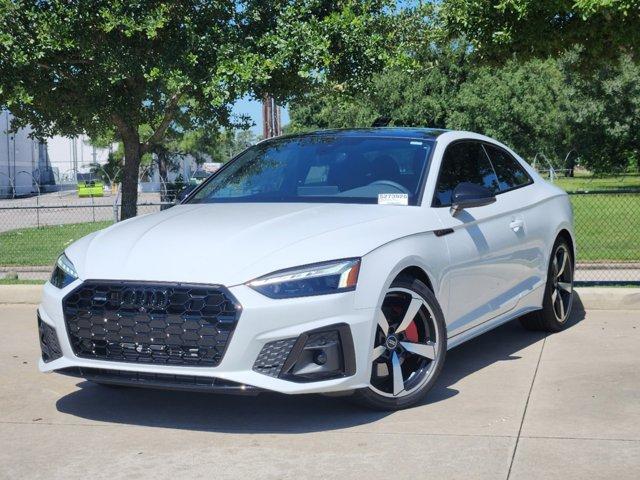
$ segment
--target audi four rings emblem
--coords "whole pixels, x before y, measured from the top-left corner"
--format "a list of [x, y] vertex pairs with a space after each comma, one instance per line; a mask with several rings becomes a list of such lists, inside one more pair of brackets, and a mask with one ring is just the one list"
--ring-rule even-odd
[[165, 290], [149, 289], [139, 288], [128, 288], [123, 290], [120, 296], [120, 305], [123, 307], [136, 307], [141, 310], [154, 309], [165, 309], [169, 303], [169, 292]]

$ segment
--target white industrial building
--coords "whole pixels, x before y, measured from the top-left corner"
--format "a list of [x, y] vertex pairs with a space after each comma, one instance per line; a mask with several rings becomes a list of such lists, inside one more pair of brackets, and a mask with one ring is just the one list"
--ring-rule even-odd
[[8, 111], [0, 111], [0, 198], [31, 195], [39, 192], [59, 190], [66, 185], [76, 185], [78, 173], [89, 173], [92, 163], [103, 164], [107, 162], [109, 150], [96, 148], [89, 145], [85, 136], [80, 136], [72, 138], [55, 136], [43, 142], [28, 137], [31, 131], [28, 127], [14, 132], [9, 132], [12, 116]]

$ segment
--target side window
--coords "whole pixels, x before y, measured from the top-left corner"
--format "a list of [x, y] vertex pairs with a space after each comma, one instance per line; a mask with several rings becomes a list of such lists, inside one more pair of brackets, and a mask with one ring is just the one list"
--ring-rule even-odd
[[495, 193], [499, 191], [497, 178], [487, 156], [479, 142], [459, 142], [448, 147], [444, 155], [436, 187], [434, 198], [434, 206], [449, 206], [451, 203], [453, 191], [460, 182], [467, 182], [482, 186], [491, 190]]
[[485, 144], [484, 146], [493, 166], [498, 179], [500, 191], [505, 191], [531, 184], [532, 180], [519, 162], [505, 151], [491, 145]]

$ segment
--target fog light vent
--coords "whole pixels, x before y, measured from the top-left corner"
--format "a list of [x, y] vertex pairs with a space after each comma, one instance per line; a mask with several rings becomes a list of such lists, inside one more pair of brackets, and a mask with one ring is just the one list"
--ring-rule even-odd
[[263, 347], [254, 364], [253, 370], [259, 373], [273, 377], [278, 377], [287, 358], [298, 338], [289, 338], [267, 343]]
[[355, 356], [353, 342], [350, 329], [347, 324], [337, 324], [306, 332], [298, 338], [280, 373], [280, 378], [298, 382], [318, 381], [349, 376], [355, 374]]
[[43, 322], [38, 314], [37, 320], [38, 322], [39, 336], [43, 362], [47, 363], [60, 358], [62, 354], [55, 329], [44, 322]]

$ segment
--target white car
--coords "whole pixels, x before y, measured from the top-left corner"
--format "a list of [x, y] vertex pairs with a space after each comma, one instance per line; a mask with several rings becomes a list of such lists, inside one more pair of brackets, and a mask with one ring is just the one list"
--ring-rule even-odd
[[374, 408], [395, 409], [417, 404], [432, 387], [444, 363], [447, 350], [517, 317], [527, 328], [554, 331], [562, 329], [571, 310], [575, 246], [571, 205], [565, 192], [543, 180], [513, 151], [491, 138], [468, 132], [429, 129], [379, 128], [319, 132], [267, 140], [242, 152], [172, 209], [124, 221], [74, 242], [58, 260], [38, 311], [42, 356], [39, 369], [82, 377], [97, 383], [244, 393], [268, 390], [289, 394], [320, 392], [346, 394]]

